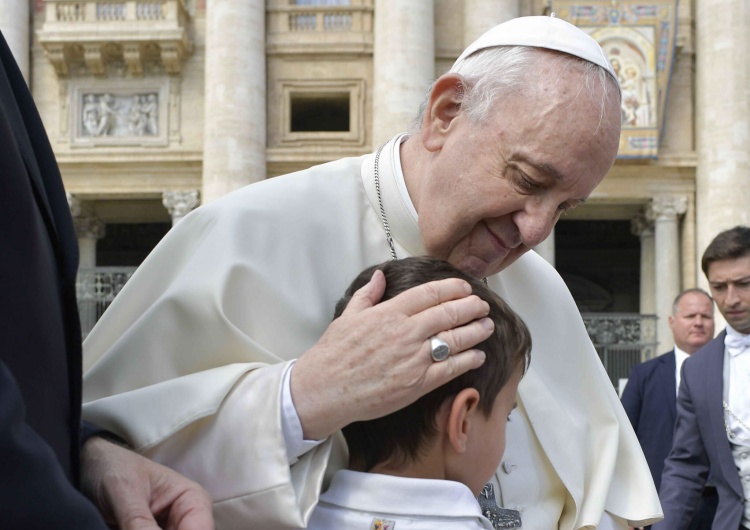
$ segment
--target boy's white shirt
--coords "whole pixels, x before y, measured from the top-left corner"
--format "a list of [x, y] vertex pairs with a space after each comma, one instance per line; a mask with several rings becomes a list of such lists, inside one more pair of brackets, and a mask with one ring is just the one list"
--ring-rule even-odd
[[376, 522], [382, 522], [380, 528], [391, 530], [433, 530], [443, 528], [447, 530], [493, 530], [492, 524], [482, 514], [477, 500], [467, 486], [455, 481], [399, 477], [373, 473], [363, 473], [341, 469], [333, 477], [330, 488], [322, 494], [309, 522], [308, 530], [323, 530], [353, 528], [376, 529]]

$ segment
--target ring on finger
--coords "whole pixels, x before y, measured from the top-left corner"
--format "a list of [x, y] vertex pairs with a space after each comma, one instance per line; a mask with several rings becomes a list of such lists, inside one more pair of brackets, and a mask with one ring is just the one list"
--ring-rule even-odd
[[438, 362], [443, 361], [449, 357], [451, 353], [450, 347], [446, 341], [436, 336], [432, 336], [429, 340], [430, 340], [431, 355], [433, 362]]

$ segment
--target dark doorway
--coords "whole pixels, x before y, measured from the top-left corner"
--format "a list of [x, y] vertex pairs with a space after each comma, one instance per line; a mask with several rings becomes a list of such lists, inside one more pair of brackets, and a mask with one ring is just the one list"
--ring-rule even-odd
[[561, 220], [555, 227], [555, 260], [556, 266], [572, 293], [581, 312], [601, 312], [638, 313], [640, 308], [640, 238], [632, 233], [629, 221], [611, 220]]
[[138, 267], [149, 253], [171, 228], [171, 223], [113, 223], [106, 225], [105, 237], [97, 241], [97, 255], [96, 259], [97, 267], [117, 266], [124, 267]]

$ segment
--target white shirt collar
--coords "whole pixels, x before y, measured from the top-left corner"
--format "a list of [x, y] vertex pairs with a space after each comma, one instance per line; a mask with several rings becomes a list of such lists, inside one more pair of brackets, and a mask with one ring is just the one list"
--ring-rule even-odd
[[[383, 512], [406, 516], [416, 513], [427, 514], [442, 517], [474, 517], [482, 519], [481, 510], [477, 500], [467, 486], [456, 481], [398, 477], [373, 473], [364, 473], [347, 470], [339, 470], [333, 476], [329, 489], [321, 495], [319, 502], [361, 511]], [[404, 495], [408, 495], [409, 503], [404, 502]]]
[[727, 324], [726, 328], [725, 345], [727, 350], [733, 357], [742, 354], [746, 354], [750, 348], [750, 335], [742, 333], [736, 330]]
[[676, 346], [674, 348], [675, 361], [676, 369], [675, 368], [676, 391], [677, 395], [679, 392], [679, 388], [681, 380], [681, 367], [684, 362], [690, 355]]

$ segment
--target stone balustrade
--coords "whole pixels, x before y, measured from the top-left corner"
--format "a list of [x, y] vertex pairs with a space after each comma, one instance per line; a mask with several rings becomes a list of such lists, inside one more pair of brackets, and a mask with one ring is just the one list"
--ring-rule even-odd
[[137, 76], [144, 75], [144, 69], [157, 66], [169, 74], [179, 74], [185, 59], [192, 51], [192, 44], [187, 29], [187, 23], [190, 15], [183, 0], [45, 0], [45, 22], [37, 35], [59, 77], [90, 74], [100, 77], [108, 76], [111, 65], [125, 65], [130, 74]]
[[270, 53], [318, 53], [322, 51], [372, 53], [374, 15], [373, 0], [353, 0], [337, 4], [315, 5], [300, 5], [278, 0], [268, 1], [267, 13], [268, 17], [268, 44]]

